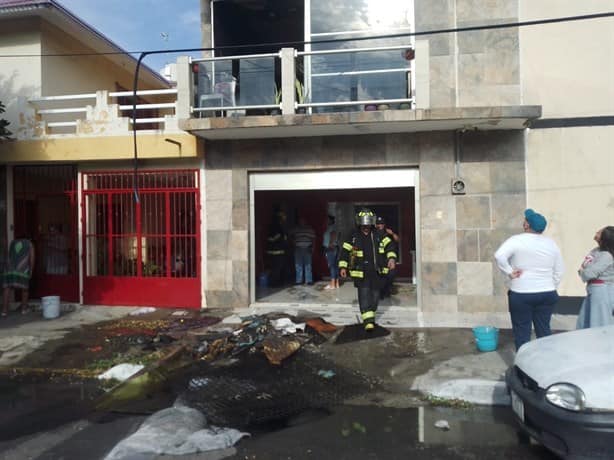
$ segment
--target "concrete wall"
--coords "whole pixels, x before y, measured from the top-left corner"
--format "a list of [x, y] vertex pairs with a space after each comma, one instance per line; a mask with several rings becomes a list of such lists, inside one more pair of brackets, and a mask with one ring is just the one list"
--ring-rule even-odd
[[[597, 126], [594, 122], [584, 121], [585, 126], [532, 129], [527, 132], [527, 172], [528, 204], [546, 215], [550, 222], [547, 232], [560, 244], [567, 269], [559, 292], [564, 295], [582, 296], [586, 290], [575, 272], [584, 256], [594, 245], [592, 238], [596, 230], [606, 225], [614, 225], [614, 126]], [[521, 72], [524, 104], [539, 104], [543, 106], [543, 118], [565, 119], [578, 125], [578, 117], [614, 116], [614, 18], [522, 28], [520, 35]], [[582, 2], [570, 0], [543, 0], [538, 2], [520, 0], [520, 21], [595, 13], [614, 10], [614, 0], [589, 0]]]
[[298, 138], [249, 141], [219, 141], [207, 143], [205, 160], [206, 256], [206, 294], [208, 307], [238, 307], [247, 305], [249, 297], [249, 261], [248, 256], [249, 226], [248, 171], [316, 170], [320, 169], [400, 167], [420, 166], [420, 217], [422, 230], [417, 237], [422, 253], [422, 308], [426, 310], [447, 311], [503, 311], [506, 307], [502, 278], [495, 270], [491, 256], [503, 239], [519, 231], [525, 205], [524, 138], [521, 132], [487, 132], [464, 134], [460, 173], [466, 180], [468, 193], [463, 196], [452, 196], [450, 186], [455, 173], [454, 132], [358, 136]]
[[[18, 123], [17, 99], [21, 96], [26, 97], [39, 96], [41, 91], [41, 76], [42, 72], [40, 58], [32, 57], [0, 57], [0, 99], [6, 107], [6, 112], [1, 116], [11, 122], [9, 129], [13, 132]], [[0, 55], [31, 55], [38, 56], [41, 52], [41, 35], [37, 29], [39, 21], [34, 19], [24, 20], [0, 21]]]
[[[506, 29], [444, 34], [420, 37], [429, 41], [430, 59], [430, 107], [454, 107], [514, 105], [520, 103], [520, 86], [518, 44], [518, 29]], [[516, 22], [518, 15], [518, 0], [415, 0], [416, 30], [421, 31], [456, 28], [510, 22]]]

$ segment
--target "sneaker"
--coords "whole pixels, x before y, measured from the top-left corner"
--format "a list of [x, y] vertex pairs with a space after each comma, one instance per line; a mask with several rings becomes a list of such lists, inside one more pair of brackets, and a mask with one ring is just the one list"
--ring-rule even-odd
[[371, 331], [375, 328], [375, 324], [373, 323], [366, 323], [364, 327], [365, 331]]
[[328, 290], [336, 288], [335, 287], [330, 285], [326, 285], [324, 288], [324, 290]]

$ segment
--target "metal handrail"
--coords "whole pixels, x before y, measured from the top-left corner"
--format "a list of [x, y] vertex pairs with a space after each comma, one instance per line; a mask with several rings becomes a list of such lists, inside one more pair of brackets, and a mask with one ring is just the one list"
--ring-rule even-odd
[[248, 55], [223, 56], [219, 57], [197, 58], [193, 58], [189, 61], [192, 63], [205, 62], [210, 62], [230, 60], [243, 59], [251, 59], [264, 58], [275, 57], [279, 58], [281, 54], [280, 51], [276, 53], [267, 53]]
[[396, 73], [411, 72], [411, 68], [394, 68], [392, 69], [366, 70], [362, 71], [343, 71], [339, 72], [317, 73], [313, 73], [311, 77], [343, 76], [356, 75], [375, 74], [392, 73]]
[[415, 98], [399, 98], [397, 99], [387, 99], [371, 100], [349, 101], [319, 102], [321, 103], [295, 103], [295, 108], [323, 107], [348, 106], [361, 105], [376, 105], [385, 104], [408, 103], [413, 103]]
[[192, 112], [219, 111], [239, 110], [260, 109], [281, 109], [281, 104], [266, 104], [264, 105], [248, 105], [226, 106], [204, 107], [193, 107]]
[[368, 52], [387, 51], [402, 50], [412, 48], [411, 44], [406, 45], [401, 45], [381, 47], [359, 48], [332, 50], [305, 51], [296, 52], [298, 56], [308, 56], [319, 55], [338, 54], [349, 53]]

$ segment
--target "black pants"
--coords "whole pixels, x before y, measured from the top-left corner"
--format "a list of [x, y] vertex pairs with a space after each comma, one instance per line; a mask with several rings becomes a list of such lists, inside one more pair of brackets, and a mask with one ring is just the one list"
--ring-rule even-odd
[[270, 273], [269, 280], [270, 286], [274, 287], [283, 285], [285, 282], [286, 272], [285, 274], [287, 256], [284, 254], [274, 255], [269, 255]]
[[364, 314], [368, 312], [373, 312], [374, 314], [377, 310], [379, 301], [379, 289], [371, 286], [362, 286], [357, 288], [358, 290], [358, 298], [359, 306], [361, 314]]
[[380, 292], [380, 299], [383, 299], [387, 297], [390, 297], [392, 293], [392, 289], [396, 272], [396, 270], [390, 270], [388, 274], [386, 275], [385, 279], [385, 283]]

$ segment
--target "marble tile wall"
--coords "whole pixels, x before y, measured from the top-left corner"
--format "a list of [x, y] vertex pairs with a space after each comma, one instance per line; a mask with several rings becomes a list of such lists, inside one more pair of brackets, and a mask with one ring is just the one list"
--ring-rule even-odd
[[[250, 171], [265, 171], [397, 167], [418, 167], [420, 172], [420, 232], [418, 236], [421, 253], [422, 308], [426, 311], [458, 312], [505, 311], [505, 286], [492, 260], [493, 253], [504, 239], [519, 231], [525, 202], [524, 147], [522, 132], [489, 131], [485, 132], [468, 132], [463, 135], [460, 164], [455, 166], [454, 133], [450, 132], [278, 139], [221, 141], [207, 143], [205, 161], [205, 190], [207, 255], [206, 297], [208, 307], [245, 307], [249, 302], [249, 235], [248, 176]], [[451, 180], [457, 172], [467, 181], [466, 195], [451, 195]]]
[[[519, 44], [517, 28], [503, 28], [501, 29], [472, 31], [453, 34], [438, 34], [424, 37], [429, 40], [430, 92], [430, 107], [455, 107], [513, 105], [520, 104]], [[516, 22], [518, 18], [518, 0], [415, 0], [415, 10], [416, 30], [421, 31], [467, 27]]]

